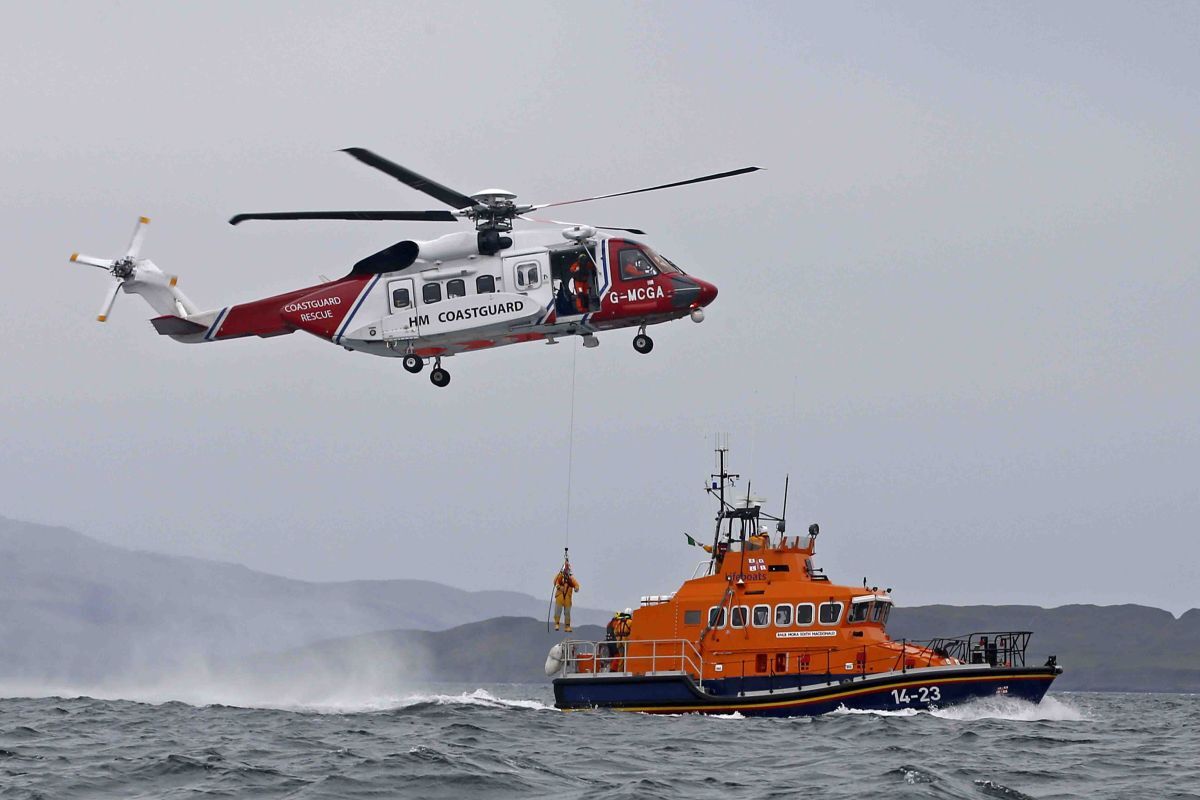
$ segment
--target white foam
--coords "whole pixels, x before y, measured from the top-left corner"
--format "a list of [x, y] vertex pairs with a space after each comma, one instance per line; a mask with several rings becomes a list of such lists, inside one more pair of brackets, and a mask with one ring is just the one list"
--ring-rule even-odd
[[328, 703], [291, 706], [290, 709], [320, 713], [356, 713], [400, 710], [416, 706], [429, 704], [441, 706], [475, 706], [489, 708], [506, 708], [555, 711], [554, 707], [535, 700], [502, 698], [496, 696], [480, 687], [471, 692], [464, 692], [456, 695], [415, 693], [374, 698], [364, 698], [351, 703]]
[[829, 715], [867, 715], [885, 717], [907, 717], [926, 715], [948, 720], [970, 721], [991, 719], [1017, 721], [1082, 721], [1088, 718], [1077, 708], [1053, 697], [1046, 697], [1038, 704], [1014, 698], [996, 696], [978, 699], [967, 703], [931, 710], [910, 708], [895, 710], [877, 710], [851, 709], [841, 706]]

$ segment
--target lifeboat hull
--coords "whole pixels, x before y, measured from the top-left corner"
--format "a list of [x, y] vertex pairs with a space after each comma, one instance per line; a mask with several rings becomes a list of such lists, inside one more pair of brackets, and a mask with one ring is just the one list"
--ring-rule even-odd
[[1003, 696], [1038, 704], [1061, 671], [1061, 667], [1001, 667], [981, 668], [965, 666], [961, 668], [942, 667], [889, 673], [784, 689], [740, 691], [741, 679], [706, 680], [702, 689], [690, 675], [680, 673], [647, 675], [618, 674], [562, 677], [554, 680], [555, 704], [561, 710], [605, 709], [670, 714], [691, 713], [786, 717], [825, 714], [839, 709], [895, 711], [905, 709], [943, 708], [989, 697]]

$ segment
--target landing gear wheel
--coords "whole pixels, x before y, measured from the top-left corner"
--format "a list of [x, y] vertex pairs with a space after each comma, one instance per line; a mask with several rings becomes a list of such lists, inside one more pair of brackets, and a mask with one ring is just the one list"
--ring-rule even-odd
[[411, 373], [416, 374], [422, 371], [424, 364], [423, 359], [412, 354], [408, 354], [403, 357], [402, 362], [405, 369]]
[[450, 381], [450, 375], [445, 369], [438, 367], [431, 371], [430, 376], [430, 380], [435, 386], [444, 387], [448, 385]]
[[633, 340], [633, 346], [636, 351], [642, 354], [648, 354], [653, 348], [654, 344], [652, 339], [644, 333], [640, 333], [635, 336]]

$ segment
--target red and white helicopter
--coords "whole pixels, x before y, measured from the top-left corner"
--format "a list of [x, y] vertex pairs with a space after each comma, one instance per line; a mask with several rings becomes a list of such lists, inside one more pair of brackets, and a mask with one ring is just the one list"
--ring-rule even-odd
[[[240, 214], [228, 220], [234, 225], [247, 220], [337, 219], [344, 220], [473, 221], [476, 230], [450, 234], [430, 241], [403, 240], [360, 261], [342, 278], [262, 299], [205, 311], [198, 308], [179, 288], [176, 279], [139, 255], [149, 219], [140, 218], [125, 256], [110, 261], [73, 253], [71, 261], [108, 270], [115, 278], [97, 317], [106, 321], [118, 291], [141, 295], [159, 315], [151, 320], [157, 332], [184, 343], [201, 343], [252, 336], [269, 337], [304, 331], [347, 348], [375, 355], [401, 357], [408, 372], [417, 373], [432, 359], [431, 382], [442, 388], [451, 378], [441, 363], [442, 357], [519, 342], [548, 341], [570, 335], [581, 335], [585, 347], [597, 346], [596, 331], [637, 326], [634, 348], [644, 354], [654, 347], [646, 326], [689, 316], [698, 323], [717, 294], [716, 286], [688, 274], [646, 245], [606, 231], [639, 235], [639, 229], [597, 227], [526, 217], [537, 209], [671, 188], [756, 171], [751, 167], [625, 192], [536, 205], [517, 204], [513, 193], [495, 188], [467, 196], [359, 147], [343, 152], [450, 206], [453, 210], [405, 211], [337, 211]], [[515, 218], [564, 226], [557, 231], [512, 230]]]

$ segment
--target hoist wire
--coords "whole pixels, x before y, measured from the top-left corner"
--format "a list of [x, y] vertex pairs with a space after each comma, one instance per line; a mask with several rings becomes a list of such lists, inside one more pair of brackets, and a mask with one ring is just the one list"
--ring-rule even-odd
[[578, 348], [578, 337], [573, 337], [572, 362], [572, 373], [570, 403], [569, 439], [568, 456], [568, 467], [566, 501], [566, 512], [564, 544], [564, 549], [569, 548], [573, 478], [573, 446], [575, 423], [576, 368]]

